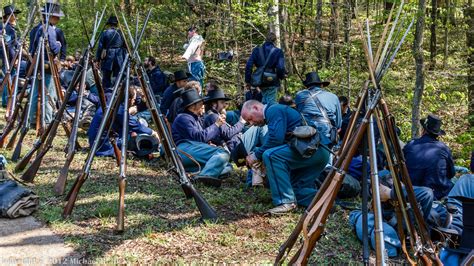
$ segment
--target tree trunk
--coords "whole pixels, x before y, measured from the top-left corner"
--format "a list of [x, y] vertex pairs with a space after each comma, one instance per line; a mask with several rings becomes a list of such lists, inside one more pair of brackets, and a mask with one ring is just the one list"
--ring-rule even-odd
[[443, 67], [445, 70], [447, 66], [448, 48], [448, 38], [449, 28], [448, 30], [450, 11], [450, 0], [446, 0], [445, 5], [446, 3], [445, 9], [446, 7], [446, 12], [444, 20], [444, 54], [443, 63]]
[[474, 51], [474, 9], [470, 4], [464, 11], [464, 16], [465, 16], [468, 28], [466, 32], [467, 45], [467, 49], [468, 53], [467, 62], [469, 67], [468, 74], [468, 99], [469, 103], [468, 110], [468, 117], [469, 123], [471, 128], [474, 127]]
[[437, 1], [439, 0], [432, 0], [431, 3], [431, 25], [430, 30], [431, 28], [430, 45], [430, 70], [434, 70], [436, 63], [436, 46], [437, 42], [436, 39], [436, 33], [437, 13]]
[[347, 96], [350, 100], [351, 90], [351, 85], [350, 64], [351, 66], [350, 57], [351, 43], [350, 38], [352, 10], [351, 4], [351, 0], [345, 0], [344, 7], [344, 40], [346, 52], [346, 67], [347, 89]]
[[316, 13], [315, 27], [316, 33], [316, 44], [317, 56], [316, 60], [317, 70], [318, 70], [324, 67], [324, 57], [323, 52], [322, 31], [322, 22], [323, 8], [322, 10], [323, 1], [321, 0], [317, 0]]
[[270, 18], [269, 29], [270, 31], [274, 32], [276, 36], [276, 40], [275, 44], [277, 47], [281, 47], [280, 42], [280, 30], [279, 11], [279, 0], [273, 0], [273, 1], [267, 13]]
[[329, 44], [327, 50], [326, 58], [328, 63], [332, 62], [335, 56], [336, 52], [336, 46], [338, 42], [338, 0], [331, 0], [331, 16], [329, 34]]
[[281, 0], [280, 3], [281, 4], [279, 9], [280, 13], [279, 15], [280, 17], [280, 30], [283, 32], [280, 32], [281, 43], [281, 47], [284, 53], [286, 59], [285, 61], [287, 65], [286, 64], [286, 68], [288, 71], [290, 76], [293, 72], [293, 68], [295, 67], [291, 64], [291, 60], [289, 60], [290, 56], [289, 43], [289, 17], [288, 10], [289, 0]]
[[413, 101], [412, 110], [412, 126], [411, 133], [413, 139], [419, 135], [420, 104], [421, 106], [422, 97], [424, 89], [424, 67], [423, 44], [423, 35], [425, 24], [425, 20], [426, 4], [425, 0], [419, 0], [416, 27], [413, 51], [416, 67], [416, 80], [415, 84]]

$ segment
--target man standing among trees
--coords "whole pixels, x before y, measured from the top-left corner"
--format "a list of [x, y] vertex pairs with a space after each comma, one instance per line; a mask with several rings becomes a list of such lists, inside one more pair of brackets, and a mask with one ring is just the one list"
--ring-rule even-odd
[[101, 64], [101, 68], [103, 77], [102, 82], [105, 89], [113, 87], [114, 83], [111, 82], [112, 76], [116, 79], [124, 60], [124, 51], [125, 45], [123, 37], [121, 31], [117, 29], [118, 21], [117, 16], [111, 15], [106, 23], [109, 27], [108, 29], [101, 33], [96, 54], [96, 60]]
[[202, 59], [203, 54], [204, 40], [202, 36], [198, 34], [198, 28], [195, 26], [191, 26], [188, 30], [188, 40], [190, 41], [183, 46], [186, 50], [182, 56], [187, 62], [189, 71], [195, 80], [199, 82], [202, 89], [204, 84], [203, 85], [205, 74], [205, 66]]
[[[285, 61], [284, 54], [281, 49], [280, 49], [275, 46], [276, 36], [274, 32], [269, 32], [264, 43], [260, 46], [255, 47], [252, 51], [252, 53], [246, 64], [245, 75], [246, 89], [250, 90], [251, 86], [256, 87], [256, 85], [252, 83], [252, 75], [259, 70], [259, 68], [263, 67], [265, 72], [276, 74], [276, 78], [270, 82], [262, 83], [262, 85], [258, 85], [262, 93], [263, 98], [261, 103], [268, 104], [273, 104], [277, 102], [277, 95], [280, 84], [280, 80], [284, 79], [286, 71], [285, 68]], [[254, 65], [257, 69], [253, 71]]]

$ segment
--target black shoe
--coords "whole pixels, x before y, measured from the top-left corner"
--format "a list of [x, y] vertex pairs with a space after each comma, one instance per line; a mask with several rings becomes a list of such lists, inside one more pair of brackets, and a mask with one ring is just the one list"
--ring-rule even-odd
[[222, 180], [209, 176], [196, 176], [194, 179], [194, 181], [203, 183], [205, 185], [210, 187], [214, 187], [219, 188], [220, 186], [221, 188]]
[[295, 203], [289, 203], [285, 204], [282, 204], [276, 207], [266, 211], [270, 214], [273, 215], [278, 215], [285, 214], [291, 212], [298, 207], [296, 205]]

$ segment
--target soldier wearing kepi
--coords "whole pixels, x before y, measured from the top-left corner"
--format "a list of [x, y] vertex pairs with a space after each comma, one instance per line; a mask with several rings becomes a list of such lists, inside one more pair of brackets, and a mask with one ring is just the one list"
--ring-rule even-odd
[[[3, 73], [6, 73], [6, 60], [10, 60], [14, 57], [16, 49], [18, 45], [15, 26], [16, 26], [16, 14], [22, 13], [20, 10], [16, 9], [14, 5], [8, 5], [3, 8], [3, 22], [0, 26], [1, 35], [3, 36], [2, 47], [0, 47], [0, 58], [2, 61], [2, 69]], [[7, 106], [8, 96], [9, 98], [7, 87], [4, 86], [2, 96], [2, 106], [5, 107]], [[4, 54], [4, 49], [6, 52], [6, 57]], [[5, 24], [5, 28], [1, 27]]]
[[116, 78], [124, 61], [125, 45], [122, 33], [118, 28], [117, 30], [118, 21], [117, 17], [112, 15], [109, 18], [106, 23], [109, 28], [101, 33], [96, 54], [96, 59], [101, 65], [101, 69], [103, 77], [102, 84], [105, 89], [113, 87], [112, 77]]
[[[36, 50], [36, 49], [40, 43], [41, 36], [47, 37], [49, 46], [53, 60], [61, 51], [62, 45], [57, 36], [57, 25], [64, 14], [61, 10], [59, 4], [55, 3], [47, 2], [41, 11], [44, 23], [49, 22], [49, 25], [45, 25], [43, 29], [43, 24], [39, 23], [30, 33], [30, 52], [33, 56]], [[46, 94], [48, 98], [45, 102], [45, 123], [48, 124], [52, 122], [53, 118], [53, 106], [56, 102], [58, 97], [55, 88], [55, 86], [51, 72], [51, 65], [57, 62], [49, 62], [49, 58], [47, 55], [47, 50], [45, 46], [44, 52], [45, 68], [45, 76], [44, 78], [45, 82]], [[30, 104], [32, 105], [30, 116], [33, 120], [36, 116], [36, 113], [38, 101], [34, 101]], [[33, 99], [37, 99], [38, 95], [38, 83], [35, 83], [33, 91]]]

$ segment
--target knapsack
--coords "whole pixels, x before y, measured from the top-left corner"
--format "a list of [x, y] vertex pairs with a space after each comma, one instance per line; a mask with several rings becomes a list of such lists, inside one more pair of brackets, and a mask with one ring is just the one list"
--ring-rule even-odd
[[269, 62], [269, 60], [276, 49], [275, 47], [272, 48], [266, 59], [265, 59], [263, 46], [259, 46], [261, 47], [257, 48], [259, 51], [259, 55], [262, 60], [265, 60], [265, 62], [262, 66], [258, 67], [255, 71], [251, 76], [251, 80], [250, 84], [255, 87], [269, 86], [273, 85], [276, 81], [277, 77], [276, 73], [272, 72], [266, 71], [266, 68]]
[[[313, 104], [317, 107], [320, 112], [322, 116], [323, 117], [319, 117], [315, 120], [316, 119], [311, 119], [309, 120], [314, 120], [313, 122], [326, 124], [329, 130], [328, 133], [328, 137], [330, 141], [332, 144], [336, 144], [338, 141], [337, 127], [335, 126], [329, 118], [327, 114], [326, 109], [322, 105], [320, 101], [317, 96], [323, 90], [317, 91], [319, 92], [314, 93], [308, 90], [309, 94], [305, 101], [304, 101], [303, 105], [312, 104]], [[305, 115], [304, 110], [305, 110], [303, 107], [303, 115]]]

